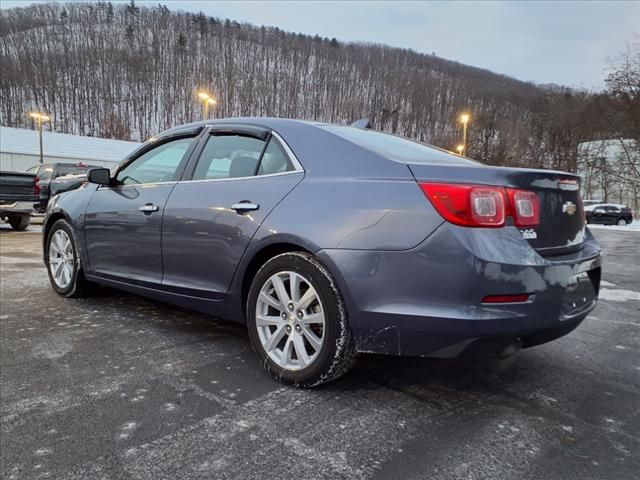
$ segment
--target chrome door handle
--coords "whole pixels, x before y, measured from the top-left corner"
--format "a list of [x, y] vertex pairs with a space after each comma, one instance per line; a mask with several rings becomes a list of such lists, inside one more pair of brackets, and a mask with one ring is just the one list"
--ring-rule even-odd
[[155, 205], [151, 203], [148, 203], [138, 208], [138, 209], [146, 215], [152, 214], [151, 213], [159, 211], [159, 206]]
[[241, 202], [231, 205], [231, 209], [236, 210], [237, 214], [241, 214], [246, 211], [254, 211], [259, 209], [259, 205], [254, 203], [248, 202]]

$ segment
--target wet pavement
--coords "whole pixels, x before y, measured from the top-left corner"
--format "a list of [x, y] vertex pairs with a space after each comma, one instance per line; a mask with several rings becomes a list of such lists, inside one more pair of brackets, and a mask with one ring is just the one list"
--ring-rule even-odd
[[305, 391], [281, 386], [261, 371], [243, 327], [106, 288], [91, 299], [62, 299], [51, 290], [42, 261], [39, 226], [18, 234], [3, 223], [0, 227], [0, 477], [4, 479], [50, 478], [61, 479], [485, 479], [626, 479], [637, 478], [640, 467], [640, 233], [594, 230], [605, 251], [602, 294], [598, 307], [576, 331], [552, 343], [527, 350], [505, 361], [488, 358], [447, 360], [361, 356], [353, 370], [342, 379], [319, 389]]

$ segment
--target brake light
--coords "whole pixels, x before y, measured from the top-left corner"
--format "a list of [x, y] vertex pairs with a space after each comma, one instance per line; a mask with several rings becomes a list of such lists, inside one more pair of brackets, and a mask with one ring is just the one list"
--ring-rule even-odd
[[439, 213], [448, 221], [458, 225], [470, 227], [501, 227], [505, 225], [506, 215], [506, 201], [504, 188], [485, 186], [436, 183], [420, 183], [420, 187]]
[[497, 228], [505, 226], [507, 216], [513, 217], [515, 226], [531, 228], [537, 226], [540, 222], [540, 201], [538, 195], [532, 191], [501, 187], [474, 185], [439, 183], [419, 183], [422, 190], [443, 218], [453, 224], [470, 227], [490, 227]]
[[41, 190], [40, 184], [39, 186], [40, 181], [39, 177], [36, 176], [35, 178], [34, 187], [34, 195], [39, 197]]
[[535, 192], [523, 190], [507, 188], [507, 192], [511, 209], [511, 214], [514, 218], [514, 222], [517, 227], [533, 227], [538, 225], [540, 221], [540, 204], [538, 196]]

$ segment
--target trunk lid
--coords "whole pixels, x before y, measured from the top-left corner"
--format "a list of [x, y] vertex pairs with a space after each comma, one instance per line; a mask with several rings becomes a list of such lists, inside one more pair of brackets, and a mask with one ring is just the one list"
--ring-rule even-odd
[[[466, 165], [444, 165], [409, 163], [409, 168], [418, 182], [444, 182], [465, 184], [486, 185], [516, 188], [536, 192], [540, 201], [540, 224], [533, 228], [518, 228], [524, 237], [541, 255], [557, 255], [579, 250], [582, 246], [585, 235], [584, 211], [580, 194], [580, 176], [560, 171]], [[513, 220], [509, 219], [507, 225], [513, 225]]]

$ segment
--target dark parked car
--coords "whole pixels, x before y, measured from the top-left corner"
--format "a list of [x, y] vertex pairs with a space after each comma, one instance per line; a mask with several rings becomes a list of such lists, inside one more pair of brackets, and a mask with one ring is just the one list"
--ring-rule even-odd
[[627, 206], [618, 204], [599, 203], [585, 206], [585, 212], [587, 223], [616, 225], [625, 226], [633, 222], [633, 210]]
[[49, 199], [54, 195], [50, 190], [50, 184], [59, 177], [71, 174], [86, 174], [91, 168], [100, 168], [99, 166], [91, 165], [81, 162], [75, 163], [50, 163], [33, 166], [27, 170], [27, 172], [36, 174], [39, 180], [40, 192], [39, 199], [33, 208], [39, 212], [45, 212]]
[[281, 381], [310, 387], [333, 379], [350, 369], [357, 352], [444, 357], [489, 350], [507, 357], [521, 348], [545, 343], [573, 331], [596, 305], [600, 280], [601, 250], [585, 225], [579, 191], [579, 177], [565, 172], [489, 167], [430, 146], [367, 129], [282, 119], [254, 118], [190, 124], [159, 134], [126, 158], [112, 174], [106, 169], [91, 169], [87, 185], [52, 198], [44, 223], [44, 257], [53, 289], [65, 298], [88, 293], [97, 284], [109, 285], [246, 324], [252, 344], [262, 364]]

